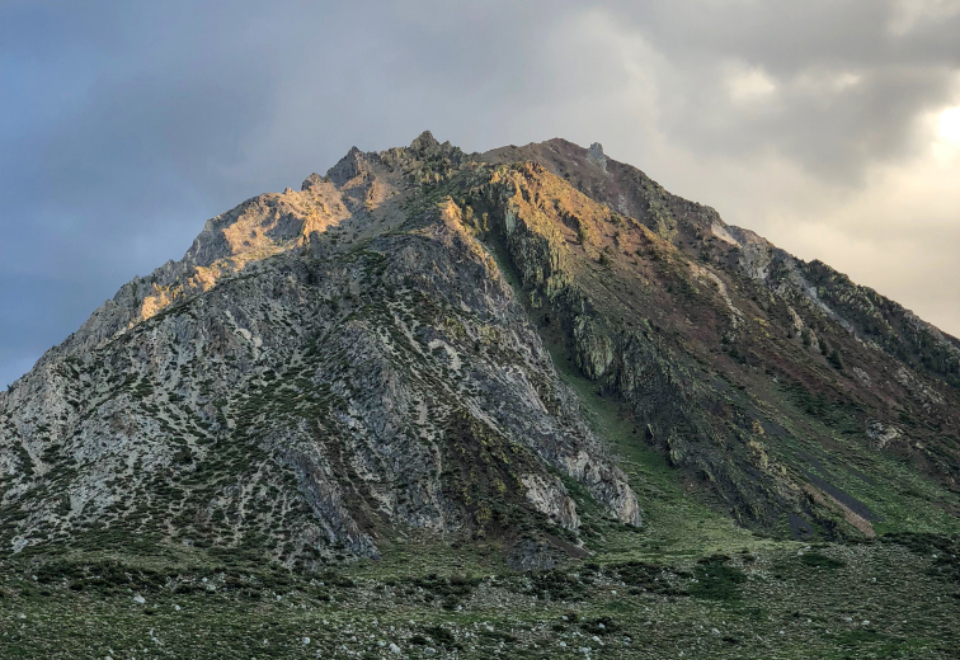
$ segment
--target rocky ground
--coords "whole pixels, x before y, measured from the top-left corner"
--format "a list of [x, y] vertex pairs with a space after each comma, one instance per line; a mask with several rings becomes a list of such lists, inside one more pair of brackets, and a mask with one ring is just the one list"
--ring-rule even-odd
[[110, 555], [66, 556], [33, 568], [28, 562], [6, 566], [0, 603], [0, 647], [7, 658], [297, 658], [602, 658], [953, 658], [960, 642], [956, 625], [960, 612], [958, 544], [917, 537], [849, 546], [796, 544], [742, 549], [731, 555], [649, 561], [586, 562], [574, 568], [518, 574], [497, 572], [473, 552], [438, 552], [435, 543], [414, 546], [379, 563], [340, 571], [292, 574], [280, 568], [197, 553], [163, 552], [127, 561]]

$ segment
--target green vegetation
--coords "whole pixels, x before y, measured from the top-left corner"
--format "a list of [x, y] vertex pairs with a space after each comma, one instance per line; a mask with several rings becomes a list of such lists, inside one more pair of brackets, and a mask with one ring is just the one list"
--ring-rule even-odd
[[[412, 543], [416, 560], [407, 564], [388, 547], [381, 563], [362, 562], [326, 572], [293, 571], [255, 559], [168, 546], [157, 547], [153, 556], [92, 553], [6, 560], [0, 577], [0, 655], [5, 658], [273, 658], [308, 658], [393, 657], [392, 643], [403, 657], [424, 658], [457, 652], [459, 657], [582, 658], [584, 646], [599, 657], [644, 658], [683, 657], [818, 659], [870, 658], [948, 659], [957, 645], [960, 607], [955, 576], [937, 572], [940, 548], [952, 549], [957, 540], [922, 535], [857, 546], [827, 546], [801, 555], [784, 547], [656, 565], [639, 562], [588, 562], [540, 573], [521, 574], [496, 569], [479, 547], [454, 549], [442, 542]], [[419, 572], [421, 564], [446, 568], [446, 572]]]
[[835, 570], [844, 566], [844, 562], [833, 558], [818, 552], [809, 552], [801, 555], [801, 560], [804, 564], [818, 568], [823, 568], [831, 570]]
[[695, 557], [734, 552], [745, 546], [765, 546], [769, 542], [734, 524], [730, 518], [709, 508], [684, 489], [681, 473], [670, 467], [662, 453], [650, 446], [631, 420], [622, 414], [622, 406], [612, 399], [598, 394], [596, 384], [579, 375], [563, 345], [555, 343], [548, 345], [562, 379], [578, 394], [583, 410], [594, 431], [618, 455], [618, 462], [625, 472], [643, 507], [644, 530], [631, 530], [604, 520], [591, 521], [589, 529], [597, 528], [597, 533], [590, 541], [591, 547], [601, 548], [610, 560], [652, 560], [664, 557]]
[[696, 581], [689, 591], [690, 595], [704, 599], [732, 602], [741, 599], [741, 586], [746, 580], [742, 570], [728, 565], [732, 558], [722, 555], [715, 555], [698, 561], [695, 573]]

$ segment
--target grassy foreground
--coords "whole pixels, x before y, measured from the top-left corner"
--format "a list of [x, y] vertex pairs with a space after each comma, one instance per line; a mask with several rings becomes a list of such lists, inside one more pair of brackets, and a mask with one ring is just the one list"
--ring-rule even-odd
[[484, 559], [469, 552], [462, 570], [454, 565], [466, 555], [436, 543], [413, 549], [423, 562], [388, 553], [382, 562], [322, 573], [293, 575], [282, 569], [241, 562], [225, 562], [204, 553], [166, 550], [149, 557], [121, 557], [102, 554], [48, 558], [40, 565], [6, 565], [0, 601], [0, 657], [7, 658], [353, 658], [437, 657], [488, 658], [952, 658], [960, 646], [960, 564], [954, 555], [958, 548], [936, 537], [910, 536], [863, 545], [764, 549], [675, 562], [610, 561], [533, 574], [484, 573]]

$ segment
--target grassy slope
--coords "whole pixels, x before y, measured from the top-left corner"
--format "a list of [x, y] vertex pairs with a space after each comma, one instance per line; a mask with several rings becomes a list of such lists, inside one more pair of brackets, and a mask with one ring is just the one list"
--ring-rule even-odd
[[716, 553], [727, 553], [771, 544], [734, 524], [731, 519], [713, 511], [697, 501], [684, 489], [679, 473], [668, 466], [663, 455], [643, 442], [632, 421], [623, 417], [618, 403], [596, 394], [596, 385], [577, 374], [562, 345], [554, 344], [549, 348], [564, 381], [578, 394], [584, 411], [594, 430], [614, 452], [642, 503], [646, 529], [642, 535], [631, 532], [609, 530], [596, 546], [597, 551], [611, 560], [630, 559], [649, 560], [667, 557], [698, 557]]

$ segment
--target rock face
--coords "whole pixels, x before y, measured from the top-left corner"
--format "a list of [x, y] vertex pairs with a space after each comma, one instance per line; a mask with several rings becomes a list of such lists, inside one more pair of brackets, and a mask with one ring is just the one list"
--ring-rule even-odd
[[869, 511], [835, 485], [844, 479], [874, 480], [846, 465], [864, 452], [882, 450], [938, 481], [949, 493], [940, 504], [957, 516], [960, 474], [960, 343], [899, 306], [819, 262], [803, 263], [750, 231], [725, 224], [713, 209], [670, 195], [636, 168], [604, 158], [597, 144], [587, 150], [560, 139], [543, 143], [498, 149], [483, 155], [485, 161], [508, 168], [509, 184], [492, 203], [491, 218], [504, 218], [502, 232], [532, 307], [555, 328], [544, 333], [562, 337], [583, 374], [629, 409], [638, 429], [743, 524], [775, 530], [784, 518], [805, 519], [826, 537], [870, 526], [857, 512]]
[[302, 191], [258, 197], [207, 223], [185, 257], [127, 285], [63, 345], [48, 352], [31, 373], [0, 398], [4, 510], [9, 517], [3, 542], [15, 550], [77, 535], [133, 532], [193, 544], [270, 547], [280, 559], [291, 560], [338, 552], [375, 557], [381, 531], [394, 527], [512, 538], [521, 521], [546, 539], [575, 532], [580, 521], [563, 479], [582, 485], [615, 518], [630, 526], [642, 524], [638, 500], [579, 414], [577, 399], [561, 384], [537, 333], [491, 255], [464, 227], [461, 209], [450, 200], [425, 204], [419, 184], [401, 178], [400, 167], [413, 168], [441, 147], [424, 135], [411, 148], [374, 156], [353, 150], [326, 175], [307, 178]]
[[126, 285], [63, 344], [51, 350], [0, 399], [0, 545], [12, 551], [60, 543], [106, 545], [136, 533], [141, 539], [266, 552], [290, 564], [340, 556], [376, 557], [385, 538], [417, 532], [502, 542], [509, 563], [521, 569], [549, 567], [566, 554], [582, 552], [577, 534], [583, 518], [572, 491], [585, 493], [603, 515], [635, 528], [642, 524], [641, 505], [616, 460], [586, 422], [576, 395], [562, 382], [547, 346], [564, 356], [634, 423], [635, 441], [658, 448], [699, 496], [745, 524], [777, 534], [792, 528], [828, 536], [871, 533], [869, 508], [848, 498], [821, 466], [845, 458], [834, 437], [841, 433], [870, 451], [895, 454], [954, 494], [959, 491], [960, 343], [822, 264], [797, 260], [749, 231], [725, 225], [712, 209], [673, 197], [636, 169], [605, 157], [599, 143], [587, 150], [562, 140], [468, 155], [425, 132], [406, 148], [366, 154], [354, 148], [324, 176], [310, 174], [298, 191], [261, 195], [208, 222], [184, 257]]

